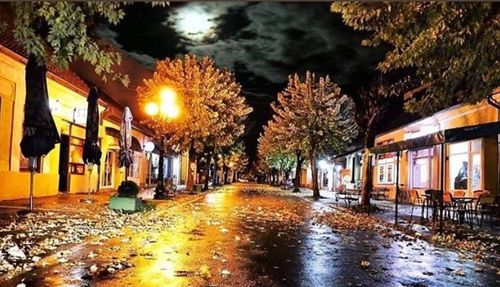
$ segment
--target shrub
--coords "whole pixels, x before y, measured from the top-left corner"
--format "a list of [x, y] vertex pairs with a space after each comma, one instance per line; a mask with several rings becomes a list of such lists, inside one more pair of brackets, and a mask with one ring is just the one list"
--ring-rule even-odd
[[132, 198], [136, 198], [139, 192], [139, 187], [135, 182], [131, 181], [123, 181], [118, 188], [118, 196], [121, 197]]

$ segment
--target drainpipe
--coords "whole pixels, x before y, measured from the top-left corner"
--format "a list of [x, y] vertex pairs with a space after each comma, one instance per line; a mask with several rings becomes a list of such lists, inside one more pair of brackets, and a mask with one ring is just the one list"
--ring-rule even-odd
[[399, 166], [400, 152], [398, 149], [397, 153], [396, 158], [397, 156], [396, 167], [396, 188], [395, 205], [395, 225], [398, 225], [398, 214], [399, 196]]

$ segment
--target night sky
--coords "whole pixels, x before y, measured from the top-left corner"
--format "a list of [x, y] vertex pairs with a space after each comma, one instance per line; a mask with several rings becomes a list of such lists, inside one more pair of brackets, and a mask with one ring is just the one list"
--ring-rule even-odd
[[274, 2], [254, 3], [230, 2], [196, 2], [194, 3], [173, 3], [168, 7], [152, 7], [146, 4], [139, 3], [126, 7], [126, 16], [117, 27], [100, 27], [99, 34], [112, 40], [129, 55], [153, 70], [156, 59], [170, 58], [189, 53], [213, 58], [219, 66], [231, 69], [242, 86], [243, 94], [254, 110], [249, 119], [244, 139], [250, 158], [255, 159], [257, 139], [262, 127], [271, 118], [272, 112], [269, 104], [276, 99], [276, 94], [286, 86], [287, 76], [293, 73], [303, 74], [309, 70], [321, 75], [328, 74], [342, 87], [345, 93], [352, 94], [367, 84], [375, 74], [375, 66], [385, 53], [383, 48], [374, 49], [360, 46], [360, 42], [366, 35], [346, 27], [339, 16], [329, 12], [330, 3], [278, 3]]

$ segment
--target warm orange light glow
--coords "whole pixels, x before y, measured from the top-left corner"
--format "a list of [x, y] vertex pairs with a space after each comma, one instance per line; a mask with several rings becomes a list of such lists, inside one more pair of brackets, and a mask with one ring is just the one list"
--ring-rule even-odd
[[162, 114], [169, 118], [176, 118], [178, 117], [180, 113], [180, 109], [179, 108], [175, 103], [169, 104], [167, 104], [163, 103], [161, 109]]
[[159, 114], [163, 117], [170, 119], [177, 118], [180, 114], [181, 110], [179, 105], [177, 103], [177, 96], [176, 91], [172, 89], [167, 87], [163, 87], [159, 93], [160, 103], [156, 103], [152, 102], [146, 104], [145, 109], [146, 113], [151, 116], [154, 116]]
[[163, 88], [160, 92], [160, 96], [163, 104], [168, 104], [173, 105], [176, 101], [176, 94], [174, 90], [170, 88]]
[[159, 108], [157, 104], [151, 102], [151, 103], [146, 104], [145, 109], [146, 113], [151, 116], [154, 116], [158, 114], [159, 110]]

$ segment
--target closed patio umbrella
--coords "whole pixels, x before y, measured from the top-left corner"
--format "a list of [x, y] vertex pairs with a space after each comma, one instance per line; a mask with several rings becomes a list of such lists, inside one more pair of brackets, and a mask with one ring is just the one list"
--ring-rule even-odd
[[133, 117], [128, 107], [125, 107], [123, 114], [120, 130], [120, 138], [119, 143], [120, 147], [119, 156], [119, 167], [126, 167], [125, 180], [127, 180], [128, 169], [133, 161], [131, 148], [132, 142], [131, 128], [131, 124]]
[[92, 87], [87, 98], [88, 105], [87, 112], [86, 128], [85, 133], [85, 138], [83, 150], [83, 158], [84, 162], [87, 166], [89, 172], [88, 179], [88, 197], [87, 202], [91, 202], [90, 198], [91, 186], [91, 175], [93, 168], [94, 164], [100, 165], [100, 160], [102, 153], [98, 145], [99, 117], [98, 105], [97, 102], [99, 95], [96, 87]]
[[35, 57], [30, 54], [26, 68], [25, 76], [26, 86], [26, 94], [24, 110], [23, 129], [23, 136], [20, 145], [22, 154], [29, 159], [30, 179], [30, 189], [29, 204], [30, 210], [33, 210], [33, 187], [34, 173], [36, 169], [36, 161], [37, 157], [47, 155], [55, 146], [55, 144], [60, 142], [60, 137], [49, 107], [48, 94], [46, 78], [46, 68], [44, 64], [39, 63]]

